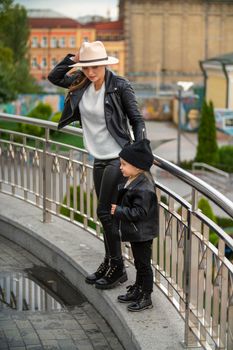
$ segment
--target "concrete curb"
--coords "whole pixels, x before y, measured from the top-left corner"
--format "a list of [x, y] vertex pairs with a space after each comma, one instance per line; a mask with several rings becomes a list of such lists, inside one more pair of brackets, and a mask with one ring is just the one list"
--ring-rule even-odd
[[165, 297], [156, 287], [154, 288], [153, 299], [154, 308], [140, 313], [133, 313], [127, 312], [126, 307], [116, 301], [117, 295], [125, 292], [125, 286], [133, 283], [135, 275], [134, 267], [130, 266], [127, 269], [129, 279], [127, 283], [111, 290], [105, 291], [99, 290], [92, 286], [85, 283], [84, 278], [88, 273], [91, 273], [102, 260], [103, 256], [103, 242], [97, 239], [83, 229], [57, 217], [53, 217], [52, 223], [46, 224], [41, 222], [42, 216], [41, 210], [22, 201], [7, 195], [0, 194], [0, 221], [1, 227], [0, 234], [20, 245], [48, 265], [62, 274], [76, 287], [80, 290], [95, 307], [110, 325], [126, 350], [142, 349], [146, 350], [167, 349], [183, 349], [182, 343], [184, 328], [184, 324], [177, 312]]

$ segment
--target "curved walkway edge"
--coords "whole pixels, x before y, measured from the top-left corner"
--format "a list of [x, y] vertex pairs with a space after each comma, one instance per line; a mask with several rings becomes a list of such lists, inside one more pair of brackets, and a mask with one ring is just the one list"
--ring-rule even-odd
[[153, 298], [153, 309], [144, 311], [139, 313], [133, 313], [127, 312], [125, 304], [121, 304], [116, 301], [118, 295], [125, 292], [125, 287], [134, 282], [135, 272], [133, 267], [129, 266], [127, 269], [129, 280], [124, 284], [111, 290], [103, 291], [99, 290], [92, 286], [85, 283], [84, 278], [87, 274], [93, 272], [98, 264], [102, 261], [104, 251], [102, 242], [83, 229], [73, 224], [54, 216], [51, 223], [42, 223], [42, 211], [34, 206], [7, 195], [0, 193], [0, 234], [20, 245], [48, 265], [62, 274], [76, 287], [81, 291], [100, 313], [110, 325], [126, 350], [158, 350], [176, 350], [183, 349], [184, 322], [180, 317], [177, 312], [158, 288], [154, 287]]

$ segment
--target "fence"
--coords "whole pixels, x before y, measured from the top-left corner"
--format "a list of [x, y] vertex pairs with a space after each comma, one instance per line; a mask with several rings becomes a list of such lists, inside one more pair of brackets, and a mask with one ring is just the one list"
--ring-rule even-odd
[[[206, 349], [233, 349], [233, 239], [216, 224], [205, 216], [197, 207], [198, 199], [201, 194], [210, 200], [226, 215], [233, 219], [233, 203], [219, 192], [203, 181], [173, 164], [155, 155], [154, 166], [162, 169], [191, 187], [191, 203], [155, 180], [160, 210], [160, 230], [159, 237], [154, 240], [152, 262], [155, 278], [155, 283], [164, 293], [184, 319], [184, 343], [187, 348], [199, 344]], [[0, 191], [22, 199], [42, 209], [44, 222], [49, 222], [52, 215], [57, 215], [75, 224], [80, 225], [98, 238], [102, 240], [101, 226], [96, 215], [97, 200], [93, 185], [92, 172], [92, 159], [85, 150], [74, 146], [55, 141], [54, 137], [57, 127], [55, 123], [23, 117], [10, 115], [1, 113], [0, 119], [13, 122], [26, 123], [44, 128], [44, 137], [39, 137], [15, 131], [0, 129]], [[60, 133], [82, 136], [82, 131], [74, 127], [66, 127]], [[132, 255], [129, 245], [123, 243], [122, 248], [126, 258], [133, 263]], [[217, 247], [212, 244], [209, 239], [211, 232], [215, 232], [219, 239]]]

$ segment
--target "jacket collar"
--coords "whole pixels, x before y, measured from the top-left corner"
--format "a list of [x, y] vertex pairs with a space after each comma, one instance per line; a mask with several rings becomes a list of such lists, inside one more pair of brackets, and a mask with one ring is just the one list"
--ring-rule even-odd
[[117, 75], [111, 71], [107, 68], [106, 67], [105, 80], [105, 89], [106, 93], [112, 93], [117, 91], [118, 90], [117, 85]]
[[[131, 190], [137, 186], [137, 185], [145, 180], [145, 176], [144, 173], [143, 173], [139, 175], [128, 185], [130, 186], [126, 186], [128, 187], [124, 189], [128, 190]], [[125, 183], [123, 183], [119, 185], [118, 188], [119, 190], [123, 189], [125, 185]]]

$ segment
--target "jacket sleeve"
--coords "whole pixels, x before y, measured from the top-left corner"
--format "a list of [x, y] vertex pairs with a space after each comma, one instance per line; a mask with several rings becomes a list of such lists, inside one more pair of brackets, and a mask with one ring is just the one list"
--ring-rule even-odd
[[133, 197], [132, 204], [130, 207], [125, 206], [117, 205], [114, 215], [117, 219], [125, 221], [137, 221], [145, 219], [147, 216], [153, 199], [152, 197], [152, 193], [148, 191], [141, 191], [136, 193]]
[[125, 81], [122, 88], [121, 86], [120, 93], [121, 101], [125, 112], [128, 118], [133, 131], [135, 141], [138, 141], [144, 138], [146, 138], [146, 132], [145, 123], [141, 114], [139, 110], [138, 105], [136, 98], [135, 93], [130, 83], [126, 80]]
[[67, 74], [69, 70], [71, 70], [70, 64], [71, 66], [75, 62], [71, 60], [72, 54], [68, 54], [65, 58], [56, 65], [49, 74], [48, 76], [48, 80], [55, 85], [65, 88], [69, 88], [73, 81], [78, 78], [79, 74], [81, 78], [82, 73], [79, 69], [76, 74], [70, 75]]

